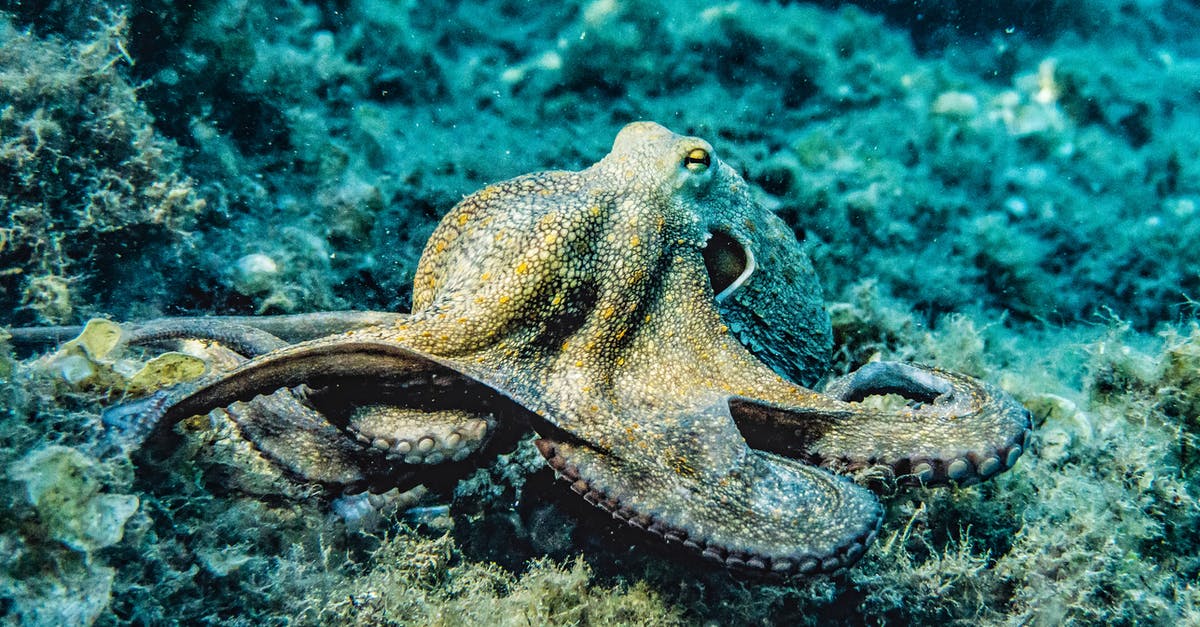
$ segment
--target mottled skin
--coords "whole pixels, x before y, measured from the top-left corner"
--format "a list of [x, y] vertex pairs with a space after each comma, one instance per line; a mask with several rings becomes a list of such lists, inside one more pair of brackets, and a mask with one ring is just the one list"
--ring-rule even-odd
[[[396, 443], [440, 439], [425, 448], [441, 452], [457, 428], [490, 431], [496, 426], [526, 419], [539, 432], [538, 449], [574, 490], [623, 521], [737, 569], [787, 574], [833, 572], [858, 560], [878, 529], [882, 510], [872, 492], [820, 466], [846, 471], [874, 465], [892, 470], [902, 483], [972, 483], [1014, 465], [1031, 428], [1027, 411], [1001, 391], [975, 379], [919, 366], [876, 363], [832, 383], [824, 395], [802, 387], [821, 373], [829, 353], [829, 328], [813, 271], [788, 228], [754, 201], [746, 184], [702, 139], [679, 136], [654, 123], [634, 123], [621, 130], [609, 155], [585, 171], [535, 173], [492, 185], [465, 199], [446, 216], [429, 241], [416, 273], [412, 315], [342, 314], [276, 320], [225, 320], [224, 336], [285, 331], [294, 323], [308, 326], [291, 340], [345, 328], [344, 333], [278, 346], [269, 340], [250, 341], [244, 365], [110, 412], [107, 422], [161, 438], [186, 417], [303, 384], [324, 393], [308, 396], [288, 389], [229, 412], [250, 440], [300, 478], [336, 486], [383, 488], [402, 474], [421, 471], [396, 451]], [[871, 411], [855, 401], [885, 391], [900, 393], [915, 402], [897, 411]], [[214, 336], [204, 318], [178, 322], [177, 335]], [[360, 400], [369, 381], [374, 399]]]

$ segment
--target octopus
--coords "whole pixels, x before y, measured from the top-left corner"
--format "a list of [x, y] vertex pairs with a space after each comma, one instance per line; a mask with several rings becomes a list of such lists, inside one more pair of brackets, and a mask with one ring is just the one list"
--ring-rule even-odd
[[[285, 316], [176, 318], [122, 325], [123, 343], [146, 344], [198, 337], [228, 349], [232, 362], [203, 376], [109, 408], [102, 417], [109, 430], [136, 450], [169, 446], [180, 422], [212, 411], [225, 412], [257, 450], [293, 479], [343, 494], [376, 494], [487, 455], [498, 432], [532, 428], [539, 454], [572, 491], [616, 519], [658, 540], [738, 571], [785, 577], [840, 572], [860, 559], [878, 533], [884, 512], [875, 491], [847, 477], [865, 469], [885, 470], [895, 485], [970, 485], [1012, 468], [1030, 442], [1031, 414], [1003, 390], [967, 376], [917, 364], [873, 362], [814, 391], [829, 364], [833, 338], [818, 279], [794, 232], [755, 199], [747, 182], [702, 139], [676, 134], [653, 122], [636, 122], [619, 131], [609, 155], [582, 171], [545, 171], [493, 184], [465, 198], [444, 217], [428, 241], [415, 273], [412, 313], [336, 312]], [[890, 405], [863, 401], [889, 393], [904, 400]]]

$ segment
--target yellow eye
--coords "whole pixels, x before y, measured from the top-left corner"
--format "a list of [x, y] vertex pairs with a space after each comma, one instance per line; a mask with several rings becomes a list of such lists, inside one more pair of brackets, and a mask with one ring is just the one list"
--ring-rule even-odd
[[700, 148], [693, 148], [685, 157], [682, 164], [690, 171], [694, 173], [703, 173], [711, 164], [711, 157], [707, 150]]

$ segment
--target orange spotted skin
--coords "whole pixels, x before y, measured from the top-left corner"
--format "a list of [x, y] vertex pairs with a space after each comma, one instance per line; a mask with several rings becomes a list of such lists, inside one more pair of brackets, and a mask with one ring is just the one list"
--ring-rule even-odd
[[[589, 501], [629, 524], [738, 570], [790, 575], [838, 571], [856, 561], [875, 537], [882, 509], [874, 493], [836, 473], [872, 466], [892, 471], [899, 483], [973, 483], [1011, 467], [1026, 447], [1029, 414], [1003, 391], [967, 377], [916, 365], [877, 363], [836, 381], [823, 393], [797, 385], [819, 376], [829, 350], [829, 325], [811, 267], [789, 228], [755, 201], [745, 181], [703, 139], [677, 135], [659, 125], [641, 121], [623, 128], [608, 155], [585, 171], [534, 173], [492, 185], [466, 198], [447, 214], [427, 244], [415, 277], [413, 313], [265, 352], [228, 372], [165, 393], [145, 419], [158, 430], [180, 419], [289, 386], [350, 380], [409, 381], [458, 380], [473, 387], [469, 398], [493, 397], [531, 412], [540, 450], [552, 467]], [[461, 413], [505, 417], [493, 404], [464, 401], [428, 414], [448, 440]], [[276, 445], [276, 457], [305, 456], [300, 475], [319, 475], [321, 443], [307, 439], [303, 449]], [[856, 401], [884, 392], [901, 393], [914, 403], [894, 411], [869, 410]], [[390, 422], [385, 410], [362, 422], [366, 426], [395, 424], [411, 430], [412, 417]], [[387, 433], [359, 439], [389, 442]]]

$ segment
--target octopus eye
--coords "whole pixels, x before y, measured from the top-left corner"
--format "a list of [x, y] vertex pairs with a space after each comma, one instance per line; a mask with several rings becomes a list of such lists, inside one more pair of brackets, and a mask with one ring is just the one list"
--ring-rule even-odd
[[695, 148], [688, 152], [683, 161], [683, 165], [690, 171], [697, 174], [705, 171], [711, 164], [711, 156], [707, 150], [700, 148]]

